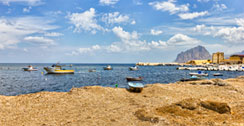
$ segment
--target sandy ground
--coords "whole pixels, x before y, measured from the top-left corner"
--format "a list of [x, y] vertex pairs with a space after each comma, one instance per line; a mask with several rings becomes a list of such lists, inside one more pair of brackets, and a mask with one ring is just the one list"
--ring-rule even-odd
[[74, 88], [69, 92], [42, 92], [17, 96], [0, 96], [0, 126], [83, 126], [87, 125], [91, 126], [95, 125], [108, 126], [147, 126], [151, 125], [160, 126], [167, 125], [186, 126], [193, 125], [212, 126], [216, 125], [223, 126], [236, 126], [244, 126], [244, 78], [237, 78], [233, 79], [227, 79], [228, 86], [219, 86], [211, 84], [199, 84], [188, 82], [180, 82], [172, 84], [157, 84], [149, 85], [140, 93], [133, 93], [121, 88], [101, 87], [97, 86], [78, 88]]

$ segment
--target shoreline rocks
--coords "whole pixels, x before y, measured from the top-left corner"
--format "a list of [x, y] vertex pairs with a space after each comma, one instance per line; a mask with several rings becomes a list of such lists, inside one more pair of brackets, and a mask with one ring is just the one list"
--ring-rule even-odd
[[[209, 85], [224, 86], [228, 86], [229, 84], [229, 83], [221, 79], [217, 78], [216, 79], [206, 80], [200, 80], [194, 81], [190, 81], [187, 83], [194, 85]], [[177, 82], [180, 83], [182, 82]]]
[[[232, 79], [222, 80], [209, 80], [204, 82], [205, 86], [198, 82], [200, 84], [194, 85], [190, 84], [190, 82], [166, 84], [150, 84], [140, 93], [132, 93], [123, 88], [117, 88], [94, 86], [78, 88], [74, 88], [69, 92], [41, 92], [16, 96], [0, 96], [0, 124], [5, 126], [26, 125], [38, 126], [43, 125], [97, 125], [101, 126], [105, 125], [128, 126], [141, 125], [139, 126], [162, 125], [189, 125], [193, 126], [232, 125], [244, 125], [244, 94], [244, 79], [236, 78]], [[222, 81], [228, 84], [227, 86], [214, 86], [219, 84], [222, 85]]]

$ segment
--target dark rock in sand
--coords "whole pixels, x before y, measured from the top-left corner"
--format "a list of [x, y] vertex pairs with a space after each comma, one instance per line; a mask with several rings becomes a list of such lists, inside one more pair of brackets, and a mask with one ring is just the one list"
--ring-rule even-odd
[[216, 102], [212, 101], [202, 101], [201, 104], [201, 106], [207, 109], [209, 109], [217, 112], [221, 114], [227, 113], [230, 114], [231, 113], [231, 109], [228, 105], [227, 103]]
[[192, 110], [196, 109], [199, 105], [200, 100], [191, 98], [189, 99], [185, 99], [177, 103], [176, 104], [176, 105], [182, 107], [180, 108]]
[[142, 109], [138, 110], [135, 112], [135, 116], [140, 120], [143, 121], [148, 121], [152, 123], [158, 123], [159, 122], [159, 118], [158, 117], [154, 117], [144, 110]]
[[212, 79], [212, 80], [214, 83], [214, 85], [223, 86], [225, 86], [230, 85], [228, 83], [221, 79], [217, 78], [218, 79]]

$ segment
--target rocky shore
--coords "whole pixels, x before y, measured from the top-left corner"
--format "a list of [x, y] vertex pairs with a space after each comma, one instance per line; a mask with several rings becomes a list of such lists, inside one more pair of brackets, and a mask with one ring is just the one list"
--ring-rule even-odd
[[94, 86], [90, 87], [74, 88], [69, 92], [41, 92], [32, 94], [28, 94], [16, 96], [0, 96], [0, 126], [14, 126], [18, 125], [29, 126], [69, 126], [78, 125], [82, 126], [89, 125], [105, 125], [128, 126], [132, 125], [145, 126], [153, 125], [186, 126], [193, 125], [212, 126], [216, 125], [221, 126], [244, 126], [244, 77], [239, 77], [237, 78], [222, 80], [206, 80], [194, 82], [178, 82], [170, 84], [150, 84], [140, 93], [133, 93], [121, 88], [115, 88]]

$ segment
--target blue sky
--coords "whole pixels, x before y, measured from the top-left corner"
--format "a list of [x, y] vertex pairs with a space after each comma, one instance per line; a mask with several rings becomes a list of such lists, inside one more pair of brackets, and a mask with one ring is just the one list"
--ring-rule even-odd
[[0, 0], [0, 62], [41, 63], [55, 62], [92, 63], [124, 63], [147, 62], [172, 62], [180, 52], [198, 45], [203, 45], [212, 53], [218, 51], [223, 51], [228, 55], [244, 50], [244, 13], [244, 0], [149, 0], [145, 1], [141, 0]]

